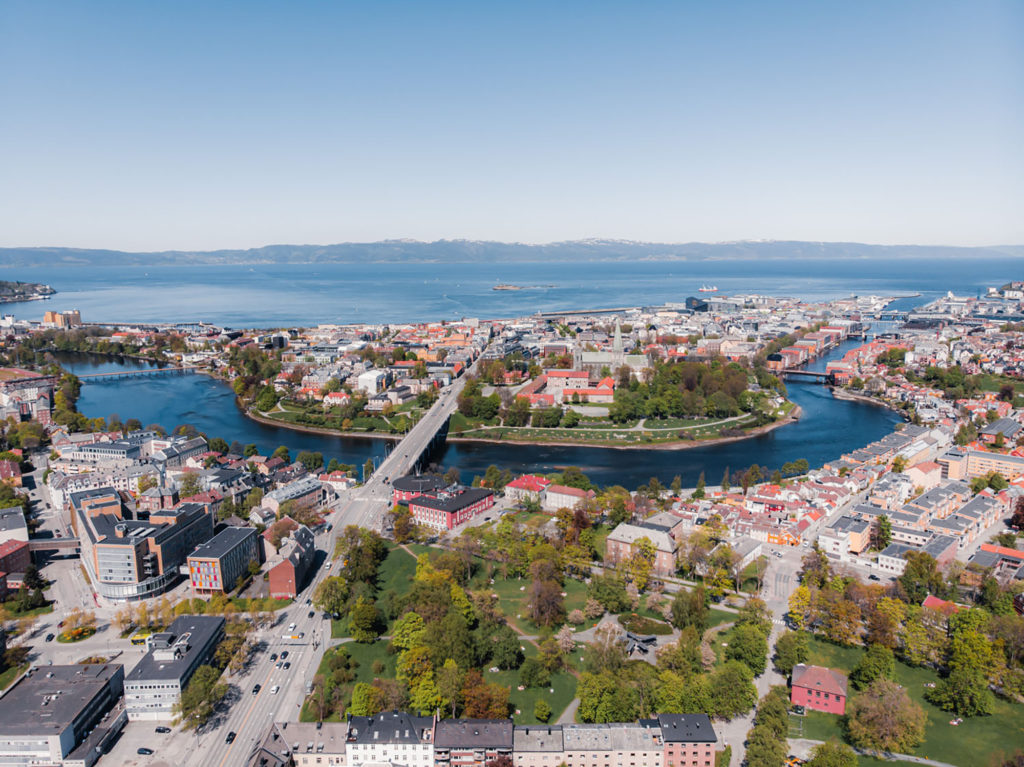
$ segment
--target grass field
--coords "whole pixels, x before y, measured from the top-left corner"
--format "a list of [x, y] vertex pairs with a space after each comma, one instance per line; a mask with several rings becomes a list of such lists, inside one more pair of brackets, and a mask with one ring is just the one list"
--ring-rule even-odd
[[[928, 717], [925, 742], [911, 754], [969, 767], [979, 764], [979, 756], [991, 753], [995, 745], [1007, 754], [1024, 748], [1024, 705], [1009, 703], [998, 698], [993, 715], [966, 719], [958, 726], [949, 725], [952, 715], [924, 701], [925, 683], [936, 682], [938, 675], [932, 670], [912, 667], [896, 662], [896, 681], [905, 687], [910, 697], [924, 708]], [[812, 638], [808, 663], [838, 668], [848, 672], [856, 665], [863, 653], [864, 649], [839, 647]], [[805, 719], [803, 737], [825, 740], [831, 737], [841, 738], [840, 718], [812, 712]]]
[[24, 673], [29, 667], [30, 663], [25, 663], [18, 666], [13, 666], [0, 673], [0, 690], [6, 690], [20, 674]]

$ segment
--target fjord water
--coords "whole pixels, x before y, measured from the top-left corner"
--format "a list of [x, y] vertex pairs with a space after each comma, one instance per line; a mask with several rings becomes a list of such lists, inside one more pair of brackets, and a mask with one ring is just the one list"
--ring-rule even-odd
[[[600, 485], [620, 484], [631, 489], [655, 476], [666, 484], [678, 473], [686, 486], [693, 486], [703, 471], [709, 484], [718, 484], [726, 468], [736, 471], [755, 463], [774, 469], [789, 461], [805, 457], [813, 467], [887, 434], [900, 419], [889, 410], [869, 404], [834, 399], [826, 387], [811, 383], [789, 382], [789, 396], [804, 411], [800, 421], [751, 439], [679, 450], [623, 449], [457, 442], [450, 442], [436, 460], [445, 467], [458, 467], [465, 482], [484, 472], [490, 463], [517, 472], [552, 472], [566, 466], [578, 466]], [[264, 454], [283, 444], [290, 448], [293, 456], [300, 450], [317, 451], [358, 467], [370, 457], [381, 458], [393, 443], [385, 440], [310, 434], [254, 422], [238, 409], [230, 386], [204, 375], [144, 377], [83, 384], [78, 408], [89, 417], [137, 418], [145, 425], [157, 422], [169, 430], [181, 424], [191, 424], [209, 436], [256, 444]], [[61, 364], [78, 374], [141, 368], [147, 364], [138, 361], [77, 354], [57, 354]], [[821, 366], [854, 344], [849, 342], [815, 364]]]
[[[1016, 277], [1020, 258], [788, 259], [492, 264], [380, 263], [350, 264], [113, 267], [79, 266], [2, 270], [4, 279], [49, 283], [59, 292], [52, 299], [4, 306], [4, 311], [23, 319], [41, 320], [44, 310], [78, 308], [86, 322], [157, 322], [204, 321], [228, 327], [266, 327], [357, 322], [378, 323], [523, 316], [537, 311], [651, 305], [682, 301], [704, 284], [716, 284], [723, 293], [756, 293], [814, 299], [842, 297], [852, 294], [898, 295], [921, 292], [921, 303], [949, 290], [972, 296]], [[518, 291], [493, 291], [499, 282], [528, 287]]]

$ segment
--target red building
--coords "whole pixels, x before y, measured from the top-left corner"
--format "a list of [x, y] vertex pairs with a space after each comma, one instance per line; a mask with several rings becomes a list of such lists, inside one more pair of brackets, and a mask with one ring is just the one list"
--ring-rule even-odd
[[791, 703], [815, 710], [844, 716], [847, 696], [847, 677], [836, 670], [818, 666], [809, 666], [799, 663], [792, 671], [791, 696]]
[[299, 526], [282, 545], [279, 551], [282, 559], [268, 571], [268, 581], [270, 596], [275, 599], [296, 598], [313, 566], [315, 555], [315, 540], [312, 532], [304, 526]]
[[11, 539], [0, 544], [0, 571], [7, 573], [24, 573], [31, 562], [31, 555], [28, 542], [24, 541]]
[[417, 497], [427, 494], [433, 494], [445, 488], [448, 483], [441, 475], [436, 474], [410, 475], [397, 478], [392, 482], [393, 496], [393, 504], [405, 504]]
[[491, 490], [480, 488], [465, 488], [459, 487], [417, 497], [409, 502], [410, 512], [417, 524], [421, 524], [441, 531], [450, 530], [489, 508], [494, 507], [494, 496]]

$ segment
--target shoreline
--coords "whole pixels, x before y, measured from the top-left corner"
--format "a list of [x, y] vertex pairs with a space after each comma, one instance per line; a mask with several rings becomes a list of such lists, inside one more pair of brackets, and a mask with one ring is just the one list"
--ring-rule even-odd
[[[449, 442], [502, 444], [528, 446], [559, 446], [604, 449], [611, 450], [683, 450], [744, 440], [760, 436], [783, 426], [797, 422], [803, 413], [799, 405], [795, 407], [784, 419], [758, 427], [742, 435], [701, 440], [678, 440], [671, 442], [615, 445], [570, 441], [537, 441], [506, 439], [491, 439], [480, 437], [463, 437], [454, 435], [450, 431], [445, 440]], [[263, 424], [301, 432], [351, 438], [380, 439], [398, 441], [402, 440], [402, 435], [379, 432], [347, 432], [318, 427], [293, 424], [255, 414], [240, 405], [236, 399], [236, 404], [246, 417]]]
[[837, 399], [860, 402], [873, 405], [887, 409], [899, 414], [906, 420], [905, 412], [884, 400], [867, 395], [854, 393], [844, 388], [836, 387], [832, 387], [832, 396]]

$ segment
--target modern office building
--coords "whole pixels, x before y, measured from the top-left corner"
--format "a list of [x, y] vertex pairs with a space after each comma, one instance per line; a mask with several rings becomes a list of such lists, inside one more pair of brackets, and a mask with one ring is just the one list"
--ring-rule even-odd
[[129, 720], [168, 721], [174, 718], [174, 707], [180, 699], [182, 693], [198, 666], [208, 663], [224, 633], [225, 619], [215, 616], [184, 615], [177, 618], [166, 631], [154, 634], [147, 641], [147, 653], [124, 679], [125, 706]]
[[101, 746], [116, 734], [124, 724], [124, 710], [118, 708], [124, 681], [124, 667], [119, 664], [48, 665], [30, 673], [23, 678], [0, 699], [0, 764], [13, 767], [32, 767], [39, 765], [83, 764], [89, 767], [99, 758]]
[[188, 557], [188, 570], [193, 591], [198, 594], [207, 595], [216, 592], [230, 592], [241, 577], [245, 577], [251, 562], [262, 563], [263, 549], [256, 529], [249, 527], [227, 527], [208, 541], [198, 546]]
[[205, 505], [196, 503], [183, 503], [174, 508], [151, 512], [149, 520], [124, 520], [119, 497], [111, 488], [98, 488], [71, 495], [72, 521], [80, 542], [81, 559], [98, 594], [115, 601], [126, 601], [151, 597], [164, 591], [179, 579], [179, 569], [196, 546], [209, 540], [213, 534], [212, 516]]

